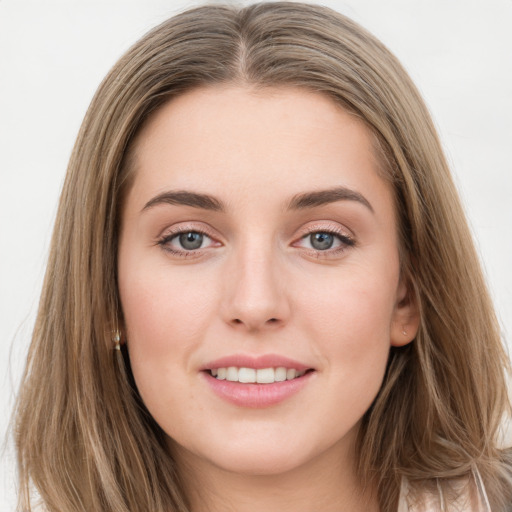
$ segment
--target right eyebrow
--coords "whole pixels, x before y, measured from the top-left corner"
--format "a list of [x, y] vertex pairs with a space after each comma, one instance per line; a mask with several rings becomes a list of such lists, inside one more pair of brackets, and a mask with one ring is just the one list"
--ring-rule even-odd
[[225, 208], [222, 202], [218, 199], [210, 195], [180, 190], [176, 191], [166, 191], [154, 197], [147, 202], [143, 208], [142, 211], [149, 209], [161, 204], [178, 205], [186, 206], [213, 211], [224, 212]]

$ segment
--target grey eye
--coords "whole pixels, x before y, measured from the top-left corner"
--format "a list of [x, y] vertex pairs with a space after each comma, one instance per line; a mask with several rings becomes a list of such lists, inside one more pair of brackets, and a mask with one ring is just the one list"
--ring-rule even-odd
[[325, 250], [329, 249], [333, 246], [334, 242], [334, 237], [332, 234], [325, 232], [317, 232], [309, 235], [310, 237], [310, 243], [313, 248], [317, 250]]
[[183, 233], [179, 235], [179, 242], [183, 249], [188, 250], [193, 250], [198, 249], [202, 246], [204, 237], [203, 233], [193, 232], [189, 232], [187, 233]]

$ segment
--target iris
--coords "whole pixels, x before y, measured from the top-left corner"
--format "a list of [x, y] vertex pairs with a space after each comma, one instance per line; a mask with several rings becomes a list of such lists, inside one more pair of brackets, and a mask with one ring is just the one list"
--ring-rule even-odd
[[331, 248], [334, 242], [334, 237], [332, 234], [324, 232], [318, 232], [310, 235], [310, 242], [312, 247], [317, 250], [326, 250]]
[[203, 242], [203, 234], [196, 232], [190, 232], [179, 235], [179, 241], [182, 247], [187, 250], [192, 250], [197, 249], [201, 247]]

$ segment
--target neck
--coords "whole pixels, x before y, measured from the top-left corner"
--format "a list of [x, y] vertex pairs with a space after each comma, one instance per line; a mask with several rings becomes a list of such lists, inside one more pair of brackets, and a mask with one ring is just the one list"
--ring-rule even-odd
[[180, 448], [174, 447], [173, 454], [180, 468], [192, 512], [252, 512], [262, 510], [269, 512], [310, 512], [315, 509], [325, 512], [378, 512], [379, 508], [376, 494], [370, 485], [364, 486], [358, 479], [353, 462], [356, 458], [347, 456], [341, 457], [340, 450], [330, 450], [300, 466], [281, 473], [255, 474], [228, 471], [196, 457]]

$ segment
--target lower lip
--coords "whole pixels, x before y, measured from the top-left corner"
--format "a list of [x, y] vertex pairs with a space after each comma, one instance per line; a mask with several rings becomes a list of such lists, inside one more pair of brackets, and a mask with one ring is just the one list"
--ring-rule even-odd
[[279, 404], [296, 394], [303, 389], [310, 380], [315, 372], [310, 371], [298, 378], [281, 382], [277, 382], [270, 384], [262, 384], [252, 383], [248, 384], [217, 379], [207, 372], [202, 372], [208, 384], [215, 394], [221, 398], [239, 407], [254, 408], [264, 408]]

